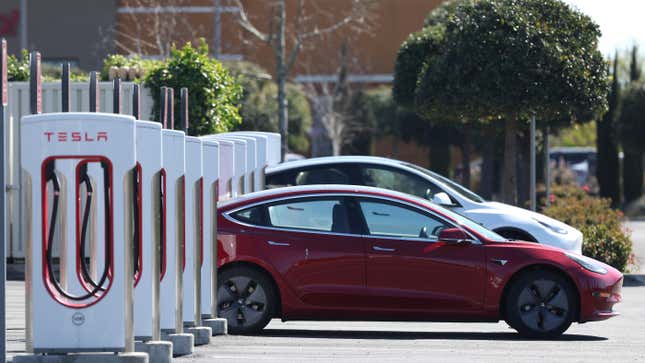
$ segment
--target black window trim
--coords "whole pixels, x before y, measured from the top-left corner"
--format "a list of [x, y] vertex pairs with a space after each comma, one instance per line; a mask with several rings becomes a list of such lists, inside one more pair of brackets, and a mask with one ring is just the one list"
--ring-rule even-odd
[[[285, 200], [318, 197], [359, 198], [364, 197], [388, 201], [408, 206], [419, 211], [421, 213], [429, 213], [437, 218], [454, 227], [459, 228], [465, 232], [475, 244], [483, 244], [478, 238], [466, 229], [438, 214], [431, 211], [426, 211], [415, 204], [385, 196], [373, 195], [366, 196], [349, 193], [317, 193], [304, 196], [300, 195], [278, 197], [264, 201], [256, 202], [246, 206], [238, 207], [226, 212], [222, 213], [223, 217], [234, 223], [253, 228], [285, 232], [292, 232], [318, 234], [340, 236], [368, 238], [373, 239], [378, 237], [364, 234], [344, 233], [331, 232], [302, 229], [289, 229], [280, 227], [262, 226], [246, 223], [235, 219], [232, 215], [239, 211], [254, 207]], [[418, 242], [420, 241], [435, 242], [426, 239], [378, 236], [381, 239], [389, 239], [402, 241], [407, 240]], [[366, 223], [363, 219], [362, 223]]]

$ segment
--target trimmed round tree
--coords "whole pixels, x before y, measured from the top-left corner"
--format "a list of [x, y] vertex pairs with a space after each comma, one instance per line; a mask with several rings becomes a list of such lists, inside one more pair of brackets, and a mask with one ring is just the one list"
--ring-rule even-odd
[[[146, 76], [145, 83], [146, 87], [150, 89], [154, 102], [153, 115], [158, 118], [160, 99], [159, 90], [161, 86], [168, 86], [175, 90], [175, 108], [177, 116], [180, 102], [179, 91], [181, 87], [187, 87], [189, 91], [189, 135], [202, 135], [220, 132], [225, 132], [241, 122], [241, 117], [239, 111], [239, 103], [242, 92], [242, 87], [238, 82], [218, 60], [209, 57], [207, 43], [200, 38], [199, 46], [194, 47], [188, 42], [181, 48], [172, 47], [170, 56], [165, 62], [161, 63]], [[175, 127], [179, 128], [179, 122], [175, 122]]]
[[434, 116], [457, 120], [490, 120], [505, 124], [504, 167], [502, 189], [506, 202], [517, 203], [517, 132], [521, 123], [535, 113], [542, 120], [588, 121], [606, 109], [608, 84], [604, 59], [598, 49], [599, 28], [591, 19], [558, 0], [481, 0], [476, 2], [464, 1], [454, 8], [454, 13], [445, 18], [443, 39], [438, 50], [427, 57], [417, 81], [415, 96], [415, 110], [430, 120]]

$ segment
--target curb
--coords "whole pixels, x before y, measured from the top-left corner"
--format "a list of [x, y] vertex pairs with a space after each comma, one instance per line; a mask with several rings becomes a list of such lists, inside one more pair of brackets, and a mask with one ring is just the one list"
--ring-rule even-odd
[[624, 274], [623, 286], [631, 287], [638, 286], [645, 286], [645, 274]]

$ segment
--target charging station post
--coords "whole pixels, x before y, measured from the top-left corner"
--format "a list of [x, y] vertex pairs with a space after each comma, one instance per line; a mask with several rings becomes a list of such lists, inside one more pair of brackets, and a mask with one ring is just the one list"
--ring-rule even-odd
[[6, 157], [5, 150], [5, 144], [4, 140], [6, 131], [5, 120], [6, 107], [8, 103], [7, 94], [8, 96], [7, 67], [7, 44], [5, 39], [2, 39], [0, 43], [0, 120], [0, 158], [2, 161], [2, 166], [0, 169], [0, 185], [1, 189], [0, 194], [0, 285], [0, 321], [0, 362], [6, 362], [6, 298], [5, 294], [6, 288], [6, 243], [8, 235], [8, 231], [5, 224], [6, 208], [6, 204], [5, 161]]
[[[201, 138], [191, 136], [185, 136], [186, 160], [191, 161], [186, 163], [185, 184], [186, 207], [185, 254], [183, 277], [183, 299], [182, 314], [185, 331], [194, 335], [195, 339], [195, 345], [204, 345], [209, 343], [213, 331], [208, 327], [202, 326], [200, 306], [201, 296], [201, 272], [203, 244], [203, 199], [202, 195], [203, 189], [203, 165], [202, 161], [203, 153], [203, 147]], [[188, 112], [188, 92], [185, 88], [181, 94], [180, 124], [185, 133], [188, 134], [189, 125]]]
[[136, 148], [137, 162], [135, 178], [138, 189], [135, 189], [136, 204], [135, 213], [135, 264], [137, 268], [135, 272], [134, 295], [134, 323], [135, 351], [148, 353], [151, 362], [168, 363], [172, 361], [173, 343], [161, 340], [160, 329], [159, 295], [161, 266], [165, 266], [164, 256], [160, 253], [161, 249], [163, 222], [161, 216], [162, 205], [161, 201], [162, 191], [161, 181], [162, 165], [162, 131], [160, 122], [140, 121], [140, 90], [138, 84], [133, 84], [132, 109], [136, 122]]
[[[63, 65], [61, 85], [63, 113], [41, 114], [42, 106], [40, 72], [40, 56], [36, 51], [31, 56], [30, 103], [33, 115], [21, 119], [21, 168], [25, 175], [22, 203], [27, 211], [25, 233], [27, 244], [26, 287], [27, 303], [26, 338], [28, 352], [48, 354], [17, 356], [13, 362], [52, 362], [60, 358], [50, 354], [84, 352], [115, 352], [124, 354], [112, 355], [105, 361], [118, 362], [125, 360], [139, 362], [147, 361], [147, 355], [133, 353], [132, 300], [133, 277], [131, 248], [133, 185], [129, 183], [135, 159], [135, 126], [133, 117], [90, 113], [70, 113], [69, 80], [69, 65]], [[98, 280], [89, 270], [87, 249], [88, 229], [94, 200], [104, 198], [105, 238], [106, 249], [103, 273]], [[101, 179], [105, 187], [101, 195], [94, 194], [92, 186], [96, 182], [87, 173], [89, 164], [99, 164], [103, 171]], [[92, 353], [74, 356], [75, 361], [84, 362], [100, 358]], [[55, 244], [61, 245], [59, 259], [56, 264], [54, 249]], [[62, 228], [64, 233], [55, 233]]]
[[218, 195], [219, 157], [219, 145], [217, 141], [203, 139], [203, 179], [202, 196], [203, 242], [201, 272], [201, 301], [199, 302], [202, 324], [210, 328], [213, 336], [227, 333], [227, 319], [217, 318], [217, 207]]
[[235, 161], [234, 146], [233, 142], [226, 140], [222, 140], [218, 140], [220, 156], [218, 190], [218, 201], [223, 201], [232, 198], [233, 192], [232, 186], [234, 181], [235, 165]]
[[184, 186], [185, 164], [185, 132], [165, 128], [170, 124], [174, 126], [171, 104], [168, 99], [169, 92], [166, 87], [162, 87], [160, 113], [164, 127], [162, 131], [163, 177], [162, 188], [165, 192], [163, 198], [162, 217], [164, 221], [166, 242], [164, 250], [166, 262], [165, 272], [160, 278], [160, 324], [162, 332], [162, 339], [173, 342], [173, 356], [192, 354], [194, 347], [194, 336], [183, 332], [182, 305], [182, 294], [185, 228], [185, 193]]

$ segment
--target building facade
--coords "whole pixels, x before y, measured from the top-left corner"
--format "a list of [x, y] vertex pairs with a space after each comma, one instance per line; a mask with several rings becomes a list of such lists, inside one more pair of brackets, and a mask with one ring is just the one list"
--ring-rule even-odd
[[[10, 52], [17, 55], [21, 48], [41, 50], [44, 63], [59, 64], [65, 60], [86, 71], [100, 69], [105, 56], [112, 53], [139, 54], [145, 57], [160, 58], [168, 55], [171, 44], [182, 44], [204, 38], [214, 56], [222, 60], [245, 60], [258, 64], [275, 77], [276, 70], [274, 49], [239, 23], [241, 13], [261, 33], [270, 35], [275, 28], [275, 1], [261, 0], [142, 0], [5, 0], [0, 3], [0, 36], [7, 38]], [[303, 36], [302, 46], [288, 77], [291, 81], [310, 84], [335, 82], [340, 64], [341, 48], [346, 48], [345, 56], [349, 83], [356, 87], [368, 87], [391, 83], [396, 55], [401, 44], [409, 34], [420, 29], [427, 14], [443, 0], [369, 0], [362, 2], [370, 6], [356, 10], [351, 0], [286, 0], [286, 50], [288, 55], [293, 49], [296, 36]], [[375, 154], [400, 158], [426, 165], [428, 153], [426, 149], [386, 138], [377, 142], [373, 149]], [[325, 133], [318, 122], [311, 134], [313, 139]]]

